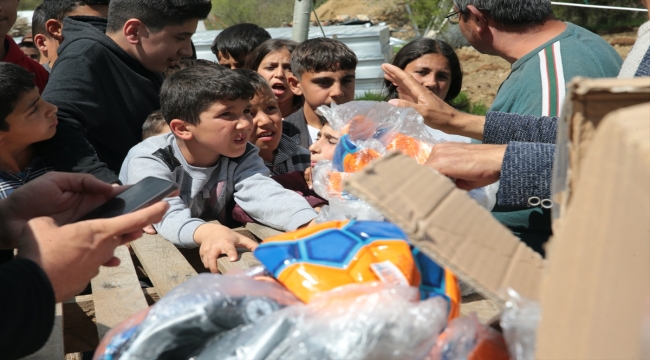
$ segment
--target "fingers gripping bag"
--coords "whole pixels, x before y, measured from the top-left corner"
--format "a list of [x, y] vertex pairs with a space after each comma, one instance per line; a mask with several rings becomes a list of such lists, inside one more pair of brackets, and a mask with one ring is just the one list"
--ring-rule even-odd
[[420, 301], [417, 288], [377, 283], [347, 285], [318, 295], [307, 305], [300, 304], [287, 307], [265, 318], [257, 324], [240, 327], [210, 342], [195, 360], [286, 360], [321, 359], [325, 360], [356, 359], [424, 359], [436, 341], [438, 335], [446, 323], [447, 303], [441, 296]]
[[102, 340], [93, 359], [115, 360], [184, 359], [188, 359], [199, 353], [208, 340], [215, 336], [237, 327], [258, 322], [266, 316], [286, 306], [300, 302], [296, 297], [279, 284], [268, 281], [258, 281], [246, 276], [237, 276], [206, 274], [199, 274], [174, 289], [148, 309], [135, 315], [108, 333]]
[[353, 221], [331, 221], [266, 239], [254, 252], [255, 256], [277, 280], [304, 302], [309, 303], [316, 295], [348, 284], [378, 282], [395, 285], [419, 287], [421, 294], [421, 298], [442, 297], [448, 302], [450, 319], [459, 315], [460, 292], [456, 278], [449, 270], [442, 268], [421, 252], [409, 245], [406, 235], [399, 227], [388, 222]]

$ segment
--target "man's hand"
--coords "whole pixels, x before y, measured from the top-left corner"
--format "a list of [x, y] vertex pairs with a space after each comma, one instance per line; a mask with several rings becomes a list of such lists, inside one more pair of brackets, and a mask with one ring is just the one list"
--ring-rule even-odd
[[109, 219], [89, 220], [67, 225], [61, 226], [51, 217], [39, 217], [28, 221], [19, 238], [17, 256], [34, 261], [43, 269], [52, 284], [57, 302], [65, 300], [81, 292], [91, 279], [98, 274], [100, 266], [119, 266], [119, 260], [112, 255], [116, 247], [140, 237], [142, 228], [147, 224], [159, 222], [170, 205], [165, 202], [160, 202], [133, 213]]
[[224, 226], [216, 224], [208, 224], [206, 223], [198, 227], [195, 232], [194, 237], [195, 242], [200, 245], [199, 253], [204, 266], [213, 273], [218, 273], [217, 262], [217, 258], [223, 254], [227, 255], [230, 261], [236, 261], [238, 257], [236, 248], [246, 248], [252, 251], [258, 246], [258, 242], [239, 234]]
[[385, 79], [391, 82], [397, 86], [397, 91], [405, 98], [410, 100], [404, 100], [394, 99], [389, 101], [390, 104], [400, 107], [411, 107], [418, 111], [423, 117], [426, 125], [450, 134], [455, 134], [470, 137], [482, 141], [485, 121], [485, 117], [482, 117], [464, 113], [457, 110], [452, 107], [416, 81], [413, 77], [396, 66], [389, 64], [382, 64]]
[[477, 188], [491, 184], [499, 180], [501, 175], [501, 169], [507, 145], [496, 145], [453, 143], [442, 143], [434, 146], [426, 165], [455, 180], [457, 187], [468, 191]]
[[0, 202], [0, 214], [2, 214], [0, 222], [0, 238], [3, 243], [0, 247], [9, 248], [15, 247], [15, 241], [21, 233], [24, 226], [31, 219], [43, 216], [50, 216], [57, 224], [62, 225], [76, 220], [90, 211], [123, 191], [125, 187], [114, 187], [97, 179], [93, 175], [50, 172], [26, 184], [15, 191], [7, 198]]

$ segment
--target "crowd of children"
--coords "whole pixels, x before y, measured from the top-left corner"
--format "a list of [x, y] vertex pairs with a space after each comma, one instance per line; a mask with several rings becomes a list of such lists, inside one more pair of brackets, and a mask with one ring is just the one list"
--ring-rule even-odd
[[[191, 39], [200, 20], [208, 16], [212, 6], [209, 0], [146, 1], [142, 0], [46, 0], [34, 11], [32, 48], [38, 49], [41, 65], [24, 55], [9, 36], [7, 24], [15, 20], [17, 0], [0, 10], [9, 21], [0, 22], [0, 34], [6, 38], [1, 54], [0, 171], [0, 198], [7, 197], [13, 189], [49, 170], [89, 173], [108, 183], [132, 184], [150, 175], [180, 183], [181, 195], [168, 200], [172, 206], [165, 217], [155, 228], [164, 237], [180, 247], [199, 247], [205, 266], [216, 272], [216, 257], [225, 254], [234, 256], [235, 246], [253, 248], [257, 245], [229, 230], [242, 216], [232, 216], [235, 206], [244, 217], [281, 230], [292, 230], [309, 224], [318, 214], [306, 199], [311, 185], [311, 169], [317, 161], [331, 159], [339, 135], [316, 110], [320, 107], [353, 101], [357, 55], [337, 39], [317, 38], [298, 43], [272, 38], [266, 30], [254, 24], [237, 24], [226, 29], [216, 36], [212, 49], [219, 63], [197, 59]], [[452, 105], [462, 85], [462, 73], [457, 55], [449, 45], [439, 40], [419, 39], [405, 46], [392, 61], [435, 95]], [[410, 99], [390, 82], [386, 83], [388, 98]]]

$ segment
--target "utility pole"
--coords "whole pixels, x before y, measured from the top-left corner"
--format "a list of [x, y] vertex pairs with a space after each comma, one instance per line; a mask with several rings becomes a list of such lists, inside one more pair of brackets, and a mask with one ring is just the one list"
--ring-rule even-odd
[[312, 6], [311, 0], [295, 0], [294, 11], [292, 34], [292, 40], [300, 43], [308, 39], [309, 32], [310, 22], [310, 17]]

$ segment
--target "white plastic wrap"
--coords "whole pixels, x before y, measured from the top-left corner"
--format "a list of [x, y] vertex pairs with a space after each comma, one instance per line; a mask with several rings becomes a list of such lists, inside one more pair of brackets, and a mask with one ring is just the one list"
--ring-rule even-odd
[[506, 303], [500, 322], [510, 353], [512, 360], [533, 360], [535, 357], [535, 349], [537, 330], [541, 317], [541, 309], [538, 302], [523, 298], [514, 289], [508, 289], [509, 300]]
[[433, 346], [438, 335], [446, 323], [448, 306], [446, 301], [438, 297], [419, 302], [419, 293], [416, 288], [390, 286], [382, 284], [361, 284], [345, 286], [320, 295], [307, 305], [294, 305], [281, 310], [252, 325], [243, 326], [213, 340], [195, 360], [205, 360], [306, 359], [424, 359]]
[[199, 274], [171, 291], [150, 308], [143, 321], [135, 326], [127, 319], [128, 327], [119, 326], [118, 331], [107, 333], [95, 355], [95, 359], [117, 360], [188, 359], [200, 351], [207, 341], [216, 335], [245, 324], [260, 322], [264, 317], [285, 306], [299, 302], [297, 298], [277, 282], [258, 281], [246, 276], [228, 276], [212, 274]]
[[[412, 108], [399, 108], [384, 102], [358, 101], [339, 105], [334, 104], [330, 107], [319, 107], [319, 111], [328, 121], [332, 128], [339, 131], [339, 143], [336, 148], [332, 161], [321, 161], [314, 168], [312, 173], [314, 190], [322, 197], [330, 201], [330, 206], [324, 209], [318, 217], [317, 222], [346, 219], [369, 220], [382, 220], [380, 213], [364, 202], [344, 191], [343, 186], [344, 179], [361, 170], [374, 160], [383, 157], [387, 152], [397, 150], [407, 155], [423, 165], [429, 157], [433, 146], [441, 141], [435, 139], [419, 113]], [[496, 189], [488, 188], [481, 188], [470, 191], [469, 196], [490, 211], [496, 201]]]

